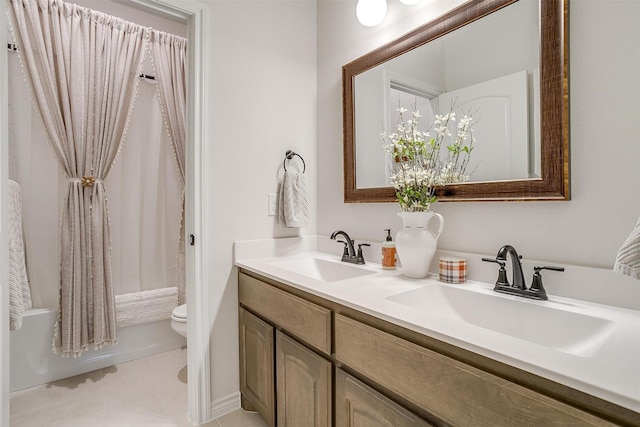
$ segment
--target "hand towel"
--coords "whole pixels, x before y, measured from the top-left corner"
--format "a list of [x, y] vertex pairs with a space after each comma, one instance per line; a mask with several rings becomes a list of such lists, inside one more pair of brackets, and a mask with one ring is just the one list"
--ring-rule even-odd
[[8, 199], [9, 203], [8, 216], [8, 240], [9, 238], [8, 263], [9, 297], [10, 330], [16, 330], [20, 328], [22, 324], [22, 317], [25, 310], [32, 307], [32, 301], [27, 276], [25, 257], [25, 250], [23, 237], [22, 220], [21, 190], [19, 184], [9, 179], [8, 184]]
[[635, 227], [629, 236], [622, 245], [618, 252], [614, 267], [614, 271], [632, 277], [636, 279], [640, 279], [640, 218]]
[[281, 184], [278, 188], [279, 192], [278, 197], [278, 214], [280, 224], [290, 228], [308, 228], [309, 224], [309, 207], [305, 177], [303, 173], [289, 171], [285, 171], [283, 180]]
[[284, 200], [283, 185], [283, 181], [279, 181], [277, 188], [277, 205], [278, 223], [281, 225], [286, 227], [286, 221], [284, 213]]

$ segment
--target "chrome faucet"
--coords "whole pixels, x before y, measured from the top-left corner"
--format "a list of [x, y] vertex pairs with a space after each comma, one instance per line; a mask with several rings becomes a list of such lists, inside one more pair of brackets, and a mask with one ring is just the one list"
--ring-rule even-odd
[[[518, 255], [514, 247], [510, 245], [505, 245], [499, 249], [495, 259], [491, 258], [482, 258], [483, 261], [499, 263], [500, 268], [495, 286], [493, 291], [509, 294], [516, 295], [539, 300], [547, 300], [548, 298], [545, 290], [542, 284], [542, 277], [539, 271], [543, 270], [564, 271], [563, 267], [548, 266], [540, 267], [534, 267], [534, 274], [532, 284], [530, 288], [526, 288], [522, 267], [520, 260], [522, 257]], [[505, 269], [507, 254], [510, 256], [513, 273], [513, 284], [509, 283]]]
[[[512, 269], [513, 283], [513, 287], [520, 290], [526, 290], [524, 275], [522, 270], [522, 266], [520, 260], [522, 257], [518, 255], [514, 247], [510, 245], [503, 245], [499, 250], [496, 256], [496, 260], [506, 261], [507, 254], [510, 255]], [[510, 286], [507, 280], [506, 283], [501, 283], [504, 285]]]
[[362, 251], [362, 246], [370, 246], [370, 244], [363, 243], [358, 245], [358, 249], [357, 254], [354, 246], [354, 241], [349, 237], [347, 233], [341, 230], [333, 232], [330, 238], [335, 241], [338, 235], [342, 235], [347, 241], [337, 240], [337, 241], [344, 244], [344, 249], [341, 261], [346, 262], [357, 264], [365, 264], [365, 262]]

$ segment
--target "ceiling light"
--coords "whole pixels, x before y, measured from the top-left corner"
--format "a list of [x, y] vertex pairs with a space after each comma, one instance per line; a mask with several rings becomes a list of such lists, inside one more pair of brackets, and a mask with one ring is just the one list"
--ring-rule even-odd
[[358, 0], [356, 8], [356, 14], [360, 23], [365, 26], [375, 26], [381, 23], [385, 18], [387, 11], [387, 4], [386, 0]]

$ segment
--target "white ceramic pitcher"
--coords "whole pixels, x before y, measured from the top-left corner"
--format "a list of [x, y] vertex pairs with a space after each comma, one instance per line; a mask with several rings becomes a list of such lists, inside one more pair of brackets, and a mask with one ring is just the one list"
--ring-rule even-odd
[[[401, 270], [403, 275], [410, 278], [423, 278], [427, 276], [431, 262], [437, 247], [437, 240], [443, 229], [444, 225], [444, 219], [440, 214], [429, 211], [423, 212], [399, 212], [398, 215], [402, 218], [403, 224], [403, 228], [399, 230], [396, 236], [396, 243], [397, 253], [402, 267]], [[438, 219], [439, 224], [436, 232], [433, 232], [428, 226], [430, 222], [434, 217]]]

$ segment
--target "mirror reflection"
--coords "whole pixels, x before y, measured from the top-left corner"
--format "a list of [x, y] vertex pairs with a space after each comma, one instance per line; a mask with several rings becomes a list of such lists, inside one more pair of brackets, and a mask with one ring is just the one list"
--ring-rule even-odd
[[540, 29], [539, 4], [537, 0], [520, 0], [512, 4], [430, 42], [356, 75], [354, 79], [354, 128], [357, 188], [390, 187], [388, 157], [379, 133], [393, 131], [398, 121], [397, 108], [401, 106], [411, 111], [417, 109], [422, 115], [421, 124], [426, 132], [433, 122], [435, 114], [447, 113], [452, 107], [459, 117], [466, 113], [472, 115], [474, 120], [474, 134], [477, 141], [468, 169], [471, 182], [531, 179], [541, 177], [540, 118]]

